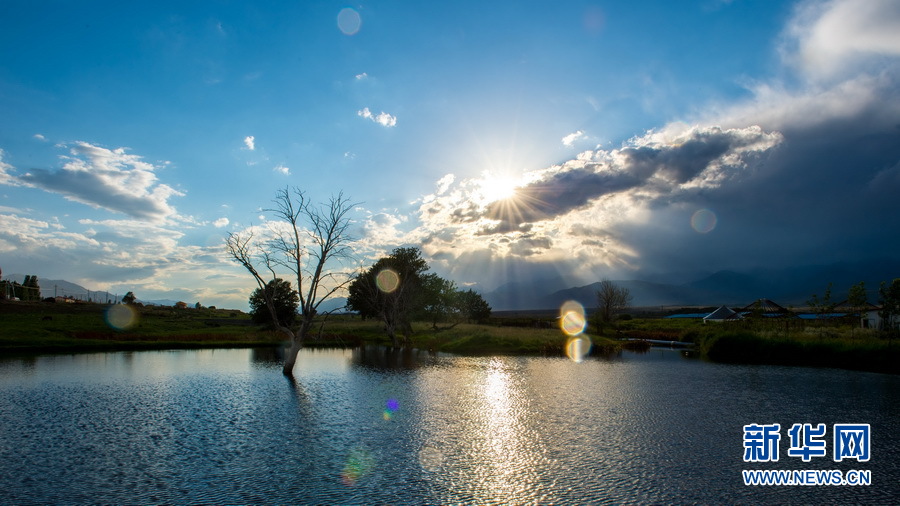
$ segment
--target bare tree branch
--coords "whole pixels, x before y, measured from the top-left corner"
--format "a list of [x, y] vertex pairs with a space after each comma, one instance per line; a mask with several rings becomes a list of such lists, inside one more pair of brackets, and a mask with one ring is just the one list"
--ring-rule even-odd
[[297, 352], [308, 335], [320, 304], [345, 287], [351, 279], [339, 282], [331, 264], [349, 257], [351, 239], [348, 232], [350, 225], [349, 213], [356, 205], [341, 192], [320, 206], [313, 206], [304, 192], [297, 188], [285, 188], [277, 191], [273, 201], [274, 207], [265, 210], [275, 217], [271, 238], [262, 245], [256, 245], [252, 231], [242, 235], [230, 233], [226, 240], [226, 250], [231, 258], [246, 268], [261, 288], [265, 288], [267, 282], [259, 272], [263, 268], [269, 272], [273, 280], [278, 278], [276, 269], [280, 267], [292, 273], [300, 300], [299, 328], [294, 332], [278, 321], [273, 302], [270, 296], [266, 295], [266, 302], [277, 328], [290, 336], [292, 345], [285, 362], [284, 373], [291, 377]]

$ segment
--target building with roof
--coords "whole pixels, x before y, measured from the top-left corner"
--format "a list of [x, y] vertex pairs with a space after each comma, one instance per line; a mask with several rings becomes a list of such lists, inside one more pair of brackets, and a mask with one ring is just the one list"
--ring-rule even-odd
[[735, 311], [725, 306], [722, 306], [717, 309], [703, 318], [703, 323], [712, 322], [717, 322], [734, 321], [740, 319], [740, 315]]

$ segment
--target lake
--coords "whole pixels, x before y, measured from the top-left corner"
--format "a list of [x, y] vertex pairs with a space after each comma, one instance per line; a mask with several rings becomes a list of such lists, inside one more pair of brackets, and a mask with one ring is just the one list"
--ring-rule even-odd
[[[218, 503], [413, 504], [756, 503], [895, 503], [900, 500], [900, 377], [841, 370], [711, 364], [665, 348], [574, 362], [564, 358], [514, 357], [465, 357], [370, 347], [354, 349], [302, 350], [294, 383], [283, 377], [277, 349], [239, 349], [123, 352], [0, 358], [0, 503]], [[741, 470], [871, 470], [871, 486], [744, 486]], [[871, 460], [832, 460], [831, 426], [845, 423], [871, 424]], [[744, 462], [744, 424], [781, 424], [779, 462]], [[828, 456], [805, 461], [788, 455], [788, 428], [795, 423], [827, 424]]]

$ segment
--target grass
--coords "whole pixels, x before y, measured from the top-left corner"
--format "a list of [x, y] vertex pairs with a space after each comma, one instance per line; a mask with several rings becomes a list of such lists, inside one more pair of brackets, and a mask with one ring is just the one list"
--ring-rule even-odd
[[108, 322], [106, 305], [86, 303], [74, 303], [16, 302], [0, 301], [0, 349], [25, 351], [46, 351], [76, 349], [113, 349], [219, 347], [270, 345], [282, 341], [280, 337], [251, 325], [248, 315], [238, 311], [207, 309], [180, 309], [160, 307], [142, 307], [130, 326], [117, 328]]
[[[79, 304], [0, 301], [0, 348], [9, 351], [72, 351], [77, 350], [276, 346], [284, 340], [283, 335], [252, 325], [248, 315], [239, 311], [148, 306], [138, 309], [139, 315], [132, 326], [119, 330], [109, 323], [106, 305], [85, 303]], [[410, 345], [416, 348], [465, 354], [501, 354], [564, 355], [566, 336], [559, 329], [511, 327], [502, 326], [495, 322], [491, 325], [460, 324], [450, 330], [435, 330], [426, 323], [415, 323]], [[338, 316], [326, 319], [324, 327], [315, 326], [307, 346], [355, 346], [363, 343], [390, 344], [380, 322], [348, 316]], [[620, 349], [619, 344], [609, 339], [592, 337], [594, 353], [610, 353]]]
[[891, 339], [886, 339], [876, 333], [858, 330], [853, 333], [839, 332], [825, 333], [804, 331], [787, 333], [757, 332], [746, 330], [728, 330], [700, 335], [697, 345], [701, 355], [718, 362], [825, 367], [839, 368], [896, 374], [900, 374], [900, 344]]
[[[853, 328], [849, 325], [828, 325], [800, 320], [743, 322], [720, 324], [704, 324], [698, 320], [641, 318], [618, 322], [599, 331], [591, 327], [592, 354], [608, 354], [636, 345], [619, 339], [635, 339], [692, 342], [700, 356], [716, 362], [831, 367], [900, 374], [900, 343], [879, 333]], [[253, 325], [248, 314], [232, 310], [156, 307], [142, 307], [133, 325], [125, 329], [109, 325], [106, 305], [0, 301], [0, 350], [25, 352], [132, 349], [277, 346], [284, 340], [282, 335]], [[566, 335], [553, 326], [554, 316], [546, 315], [542, 317], [514, 318], [495, 318], [485, 325], [461, 324], [450, 329], [436, 330], [426, 323], [414, 323], [410, 344], [415, 348], [472, 355], [511, 354], [563, 356], [566, 348]], [[314, 327], [307, 346], [354, 346], [365, 343], [390, 345], [381, 322], [349, 316], [335, 316]]]
[[[515, 327], [501, 326], [495, 322], [491, 324], [460, 324], [450, 329], [436, 330], [428, 323], [414, 323], [410, 344], [415, 348], [471, 355], [500, 354], [550, 355], [557, 356], [564, 355], [567, 338], [559, 329]], [[373, 320], [363, 321], [356, 317], [339, 317], [329, 319], [322, 337], [328, 342], [349, 341], [353, 338], [369, 343], [389, 345], [390, 343], [381, 323]], [[593, 344], [591, 352], [600, 354], [618, 351], [621, 347], [611, 339], [589, 335]]]

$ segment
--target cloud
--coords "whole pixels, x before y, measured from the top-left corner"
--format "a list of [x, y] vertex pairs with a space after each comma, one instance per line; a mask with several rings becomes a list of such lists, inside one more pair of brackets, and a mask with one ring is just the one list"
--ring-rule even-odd
[[497, 201], [489, 204], [482, 213], [468, 216], [470, 220], [485, 218], [498, 222], [488, 230], [493, 233], [519, 230], [523, 224], [552, 219], [588, 205], [594, 200], [626, 191], [641, 191], [645, 200], [672, 199], [694, 187], [716, 187], [751, 167], [761, 154], [777, 145], [781, 140], [779, 133], [765, 133], [758, 126], [739, 129], [723, 129], [719, 127], [685, 127], [678, 125], [664, 132], [652, 132], [640, 138], [635, 138], [618, 150], [598, 150], [564, 164], [533, 173], [531, 182], [517, 189], [512, 201]]
[[577, 141], [586, 137], [583, 131], [580, 130], [573, 133], [567, 135], [560, 140], [565, 146], [570, 147]]
[[222, 228], [230, 224], [229, 218], [223, 217], [218, 219], [213, 222], [213, 226], [217, 228]]
[[365, 72], [358, 74], [355, 77], [356, 80], [364, 80], [368, 78], [369, 77], [367, 73]]
[[142, 220], [159, 221], [175, 214], [175, 209], [168, 203], [171, 197], [185, 194], [167, 185], [159, 183], [154, 171], [158, 168], [142, 160], [140, 156], [129, 154], [122, 148], [112, 150], [84, 142], [77, 142], [70, 146], [70, 156], [61, 157], [65, 162], [61, 170], [34, 169], [20, 176], [14, 177], [9, 175], [6, 169], [0, 167], [0, 183], [11, 185], [24, 185], [59, 194], [72, 201], [125, 214]]
[[786, 61], [799, 67], [808, 76], [818, 79], [834, 78], [873, 65], [883, 65], [887, 58], [900, 57], [900, 4], [893, 0], [836, 0], [831, 2], [809, 1], [801, 3], [787, 30], [788, 38], [784, 50]]
[[[479, 197], [479, 179], [454, 180], [439, 193], [420, 200], [416, 213], [420, 226], [405, 239], [417, 242], [448, 275], [498, 284], [545, 272], [547, 266], [588, 283], [609, 276], [640, 277], [638, 273], [683, 272], [862, 260], [900, 250], [900, 237], [891, 221], [900, 187], [900, 45], [894, 44], [898, 4], [880, 1], [865, 5], [849, 0], [804, 4], [790, 24], [793, 54], [785, 54], [787, 77], [755, 83], [748, 98], [732, 104], [711, 106], [687, 123], [675, 122], [637, 136], [612, 149], [587, 150], [571, 160], [524, 174], [513, 198], [484, 203]], [[716, 220], [716, 228], [699, 233], [692, 225], [691, 217], [700, 210]], [[861, 33], [869, 22], [873, 28], [868, 36]]]
[[438, 180], [436, 194], [439, 195], [446, 193], [446, 192], [455, 180], [454, 174], [448, 174]]
[[256, 150], [255, 149], [255, 137], [253, 136], [248, 136], [244, 138], [243, 142], [245, 145], [245, 149], [252, 151]]
[[273, 171], [277, 172], [284, 175], [291, 175], [290, 168], [282, 164], [279, 164], [273, 168]]
[[2, 148], [0, 151], [0, 184], [12, 186], [16, 186], [20, 184], [16, 179], [15, 176], [9, 173], [13, 168], [13, 166], [3, 161], [5, 153]]
[[367, 107], [357, 112], [358, 116], [371, 120], [385, 127], [393, 127], [397, 124], [397, 119], [396, 117], [384, 112], [374, 115]]
[[45, 141], [47, 140], [45, 136], [39, 133], [37, 134], [36, 134], [32, 137], [34, 138], [41, 141]]

